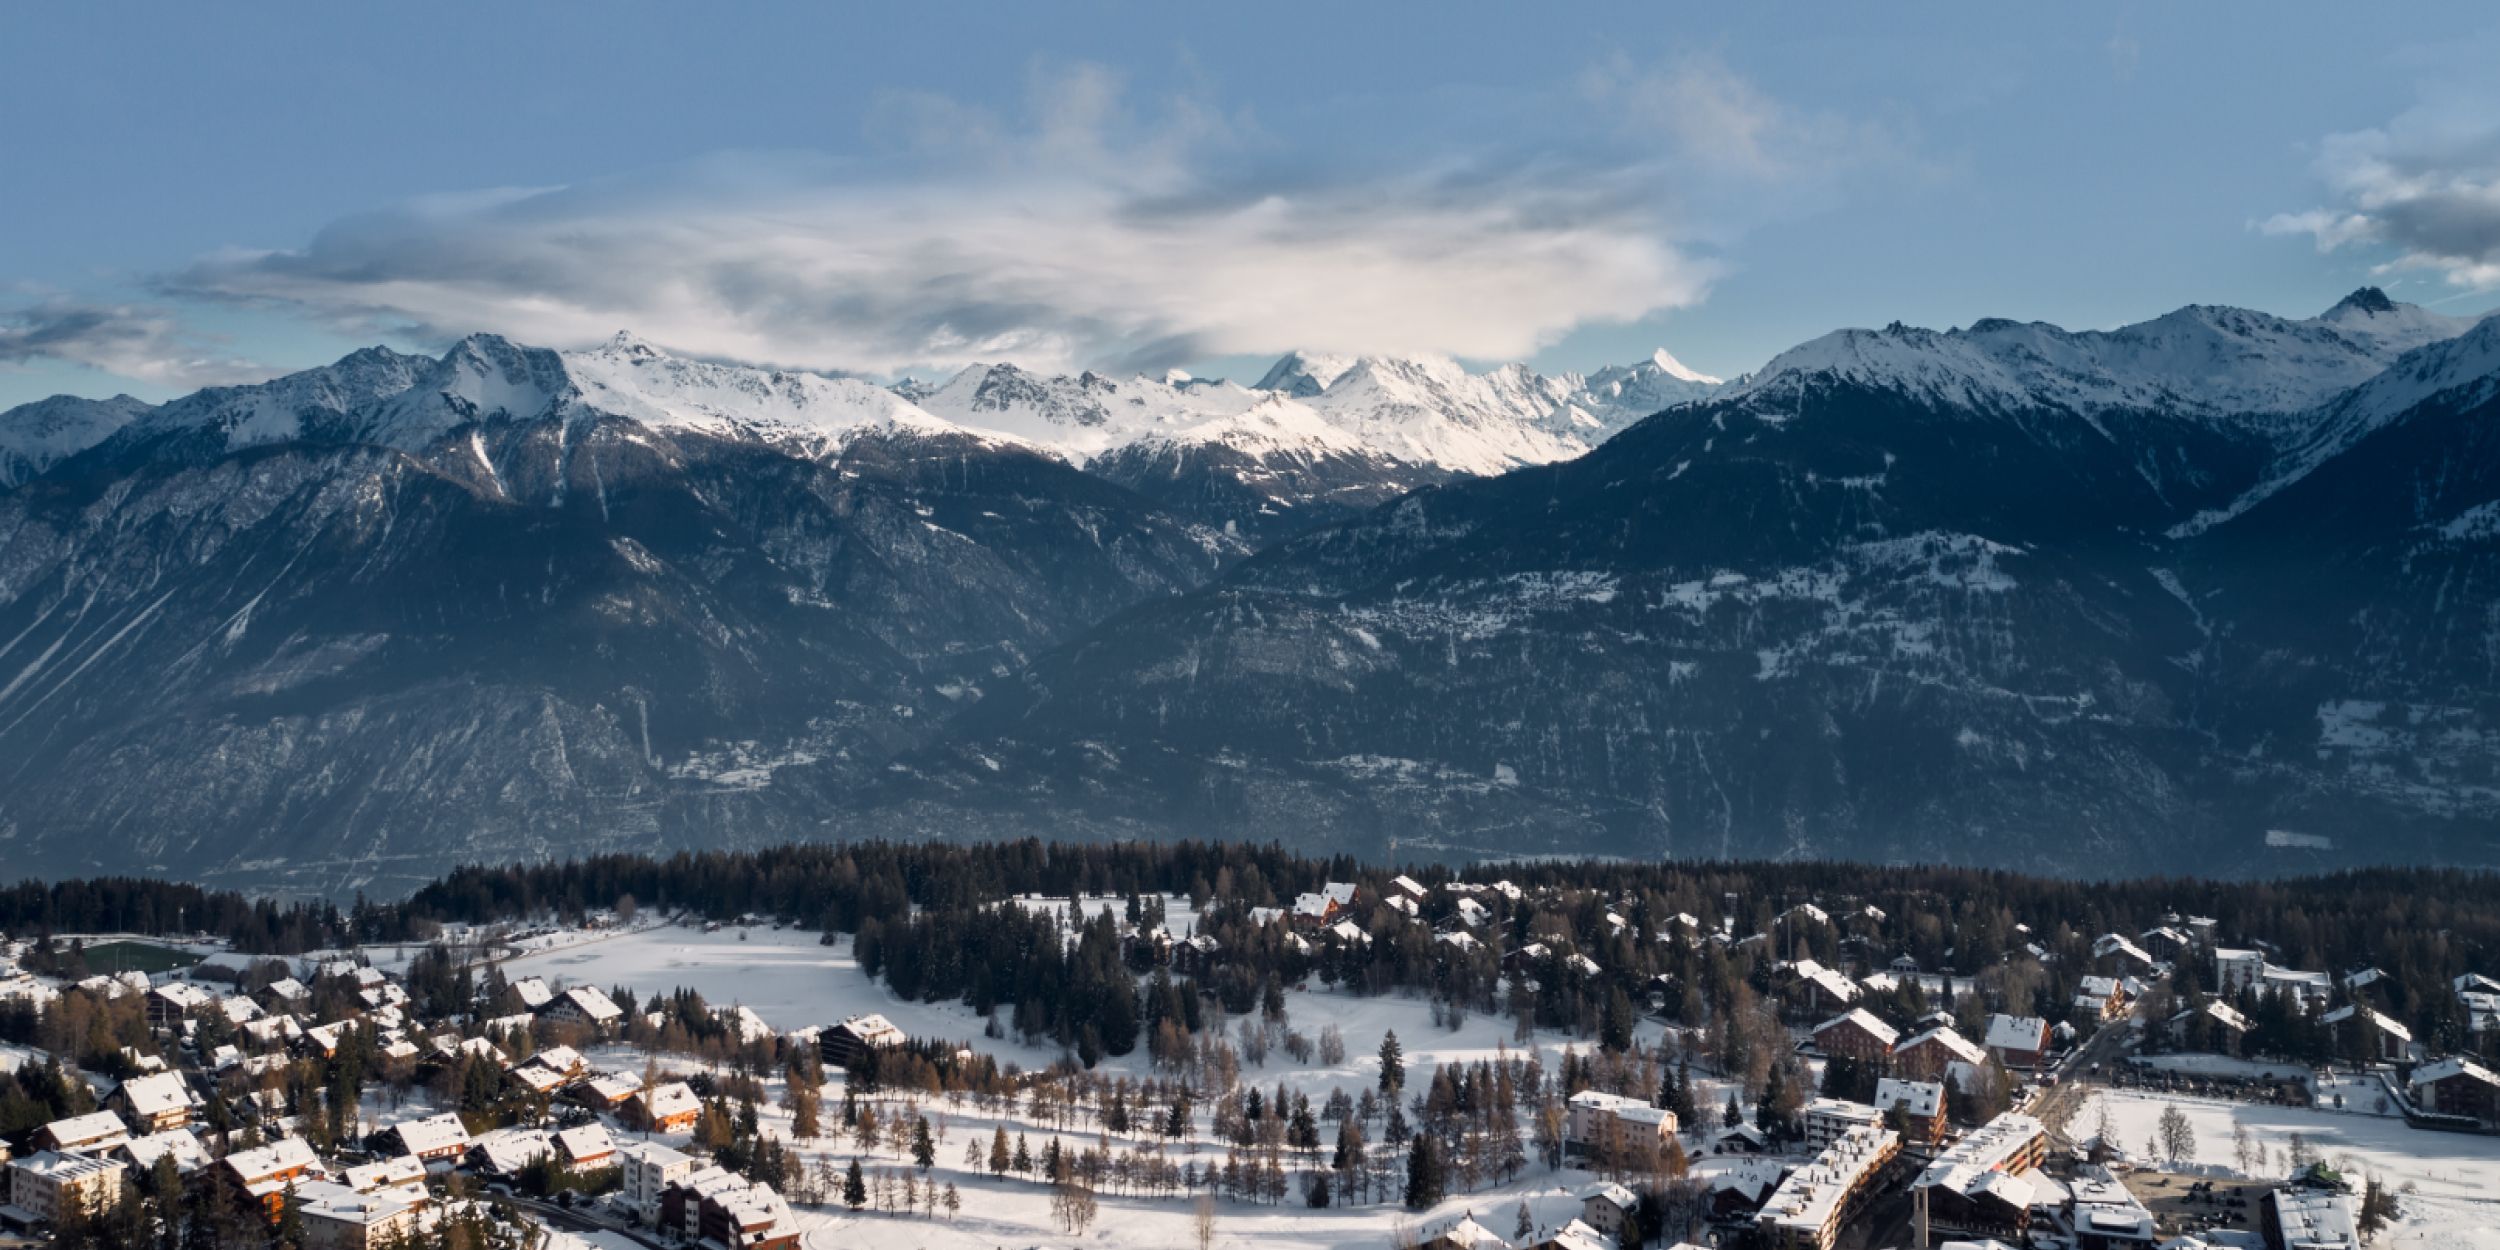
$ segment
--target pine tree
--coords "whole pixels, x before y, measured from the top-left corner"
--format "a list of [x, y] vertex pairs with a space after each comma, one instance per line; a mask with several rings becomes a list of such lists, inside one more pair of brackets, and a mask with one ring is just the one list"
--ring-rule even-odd
[[1003, 1125], [995, 1128], [988, 1160], [989, 1171], [995, 1176], [1003, 1175], [1011, 1165], [1012, 1158], [1009, 1143]]
[[1410, 1210], [1424, 1210], [1436, 1205], [1445, 1195], [1446, 1169], [1438, 1143], [1428, 1134], [1417, 1138], [1409, 1156], [1404, 1202]]
[[843, 1202], [854, 1211], [862, 1209], [869, 1199], [862, 1165], [858, 1156], [854, 1156], [849, 1165], [843, 1185]]
[[1402, 1090], [1404, 1078], [1403, 1051], [1394, 1030], [1386, 1031], [1379, 1051], [1380, 1073], [1378, 1089], [1382, 1094], [1394, 1096]]
[[801, 1081], [792, 1083], [792, 1137], [802, 1140], [813, 1139], [820, 1135], [819, 1114], [820, 1093]]
[[936, 1148], [929, 1123], [925, 1116], [918, 1116], [915, 1121], [912, 1148], [913, 1158], [920, 1169], [925, 1172], [933, 1166]]
[[279, 1218], [273, 1231], [274, 1243], [285, 1247], [300, 1248], [305, 1245], [305, 1233], [297, 1188], [291, 1178], [285, 1186]]

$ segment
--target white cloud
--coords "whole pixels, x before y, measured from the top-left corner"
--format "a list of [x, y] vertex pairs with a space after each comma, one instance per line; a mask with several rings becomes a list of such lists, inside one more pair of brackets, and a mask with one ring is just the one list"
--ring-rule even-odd
[[1658, 145], [1661, 158], [1689, 176], [1741, 180], [1750, 195], [1766, 188], [1827, 189], [1839, 180], [1871, 173], [1925, 172], [1905, 123], [1883, 110], [1852, 114], [1797, 107], [1768, 95], [1716, 56], [1691, 52], [1657, 65], [1640, 64], [1618, 53], [1583, 74], [1582, 95], [1612, 119], [1621, 134]]
[[[893, 159], [862, 163], [789, 153], [735, 153], [604, 182], [436, 198], [334, 223], [301, 248], [207, 256], [165, 283], [184, 296], [278, 304], [360, 331], [400, 328], [442, 338], [485, 328], [557, 347], [597, 341], [622, 327], [680, 352], [784, 366], [888, 373], [1006, 357], [1037, 367], [1158, 367], [1200, 357], [1312, 349], [1519, 358], [1582, 324], [1627, 320], [1699, 300], [1713, 271], [1678, 248], [1659, 207], [1659, 167], [1636, 162], [1598, 170], [1446, 164], [1332, 179], [1276, 167], [1255, 127], [1194, 97], [1162, 102], [1141, 117], [1106, 70], [1079, 66], [1037, 78], [1026, 116], [1008, 120], [938, 96], [894, 96], [880, 115], [882, 133], [901, 141]], [[1697, 88], [1717, 127], [1772, 105], [1732, 79]], [[1719, 141], [1734, 164], [1787, 161], [1782, 124]]]
[[2334, 201], [2331, 205], [2275, 215], [2258, 224], [2267, 234], [2312, 236], [2321, 252], [2363, 244], [2385, 249], [2391, 256], [2377, 267], [2382, 272], [2413, 270], [2440, 273], [2450, 284], [2473, 290], [2500, 289], [2500, 102], [2485, 87], [2433, 95], [2383, 126], [2329, 136], [2322, 142], [2313, 167]]
[[47, 359], [85, 366], [125, 378], [178, 387], [195, 387], [257, 380], [270, 375], [269, 367], [218, 352], [213, 344], [186, 330], [173, 310], [145, 304], [101, 303], [50, 295], [31, 304], [0, 312], [0, 365], [20, 365]]

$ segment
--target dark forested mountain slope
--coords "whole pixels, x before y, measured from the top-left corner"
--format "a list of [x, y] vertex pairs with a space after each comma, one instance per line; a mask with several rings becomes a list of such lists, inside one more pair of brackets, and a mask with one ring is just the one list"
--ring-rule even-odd
[[[0, 420], [13, 486], [0, 490], [0, 844], [26, 872], [158, 871], [235, 884], [393, 890], [458, 861], [850, 835], [1223, 836], [1399, 854], [1819, 856], [2008, 865], [2061, 872], [2280, 872], [2364, 859], [2489, 864], [2500, 811], [2496, 334], [2363, 293], [2308, 321], [2200, 307], [2104, 334], [2013, 323], [1836, 333], [1723, 388], [1654, 367], [1562, 383], [1518, 371], [1311, 358], [1210, 416], [1202, 384], [964, 376], [958, 420], [934, 392], [674, 359], [629, 339], [571, 354], [473, 337], [438, 358], [368, 349], [321, 370], [171, 401], [24, 408]], [[1572, 460], [1471, 477], [1452, 448], [1530, 462], [1580, 429], [1580, 395], [1614, 403], [1703, 388]]]
[[[1036, 665], [1013, 694], [990, 699], [882, 788], [903, 826], [1017, 828], [1044, 819], [1114, 833], [1170, 828], [1247, 837], [1307, 828], [1356, 846], [1423, 841], [1470, 853], [1829, 855], [2010, 864], [2065, 871], [2278, 871], [2338, 857], [2489, 860], [2495, 797], [2473, 692], [2492, 689], [2489, 426], [2458, 407], [2476, 389], [2389, 381], [2369, 394], [2390, 411], [2316, 458], [2324, 430], [2359, 425], [2349, 399], [2301, 416], [2177, 401], [2179, 386], [2103, 385], [2120, 371], [2016, 377], [1970, 341], [2012, 332], [1984, 326], [1962, 336], [1895, 330], [1817, 344], [1723, 398], [1656, 416], [1576, 462], [1431, 490], [1259, 556], [1204, 591], [1134, 609]], [[2429, 775], [2391, 785], [2385, 761], [2338, 763], [2339, 701], [2369, 701], [2443, 690], [2435, 729], [2458, 757], [2442, 767], [2409, 742], [2392, 749]], [[2495, 373], [2475, 352], [2488, 326], [2453, 345], [2421, 348], [2389, 375]], [[2334, 596], [2307, 592], [2323, 570], [2368, 567]], [[2195, 518], [2238, 512], [2236, 521], [2200, 532]]]
[[698, 389], [685, 379], [620, 393], [549, 354], [473, 339], [442, 360], [360, 354], [330, 372], [204, 398], [187, 420], [171, 405], [0, 501], [0, 831], [24, 870], [141, 869], [327, 887], [421, 879], [448, 862], [813, 832], [844, 779], [908, 745], [1038, 650], [1131, 602], [1192, 586], [1241, 549], [1032, 448], [886, 412], [875, 388], [809, 390], [806, 420], [707, 422], [650, 401]]

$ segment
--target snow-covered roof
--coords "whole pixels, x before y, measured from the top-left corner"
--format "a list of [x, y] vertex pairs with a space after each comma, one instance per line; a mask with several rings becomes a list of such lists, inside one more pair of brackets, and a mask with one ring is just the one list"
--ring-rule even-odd
[[1990, 1048], [2017, 1051], [2036, 1051], [2043, 1048], [2048, 1030], [2047, 1022], [2039, 1018], [1999, 1014], [1989, 1017], [1984, 1044]]
[[387, 1188], [405, 1188], [423, 1185], [427, 1172], [422, 1161], [411, 1155], [405, 1155], [348, 1168], [343, 1182], [358, 1193], [368, 1193]]
[[598, 1073], [585, 1083], [585, 1088], [604, 1102], [611, 1103], [620, 1102], [642, 1089], [642, 1082], [639, 1076], [625, 1073]]
[[426, 1196], [388, 1188], [363, 1194], [346, 1185], [316, 1180], [298, 1187], [294, 1201], [303, 1218], [331, 1224], [342, 1224], [366, 1228], [395, 1219], [427, 1200]]
[[558, 1001], [569, 1006], [594, 1024], [607, 1022], [619, 1018], [624, 1014], [621, 1008], [600, 989], [590, 986], [569, 988]]
[[1930, 1119], [1938, 1113], [1944, 1096], [1943, 1085], [1938, 1082], [1914, 1081], [1887, 1077], [1878, 1080], [1872, 1105], [1883, 1111], [1889, 1111], [1897, 1106], [1902, 1107], [1907, 1115], [1919, 1119]]
[[2500, 1089], [2500, 1075], [2465, 1056], [2453, 1056], [2421, 1066], [2415, 1070], [2409, 1080], [2411, 1086], [2419, 1086], [2461, 1077]]
[[1595, 1090], [1584, 1090], [1570, 1097], [1569, 1103], [1573, 1106], [1609, 1114], [1624, 1122], [1654, 1126], [1666, 1124], [1673, 1113], [1641, 1099]]
[[534, 1054], [526, 1063], [563, 1075], [569, 1075], [585, 1067], [586, 1063], [582, 1055], [571, 1047], [557, 1045], [544, 1048]]
[[512, 982], [510, 987], [520, 998], [526, 1008], [533, 1011], [548, 1005], [556, 995], [543, 978], [533, 976]]
[[2192, 1016], [2203, 1014], [2218, 1023], [2237, 1032], [2245, 1032], [2251, 1027], [2251, 1023], [2244, 1013], [2229, 1005], [2218, 1000], [2210, 1000], [2204, 1006], [2181, 1011], [2171, 1018], [2174, 1023], [2183, 1021]]
[[560, 1073], [534, 1064], [523, 1064], [510, 1070], [509, 1075], [511, 1079], [529, 1088], [532, 1092], [543, 1095], [552, 1093], [567, 1083], [567, 1078]]
[[2341, 1023], [2359, 1018], [2368, 1022], [2381, 1031], [2407, 1042], [2413, 1040], [2410, 1030], [2400, 1023], [2365, 1005], [2350, 1004], [2326, 1013], [2320, 1019], [2322, 1023], [2333, 1024]]
[[1826, 1031], [1845, 1023], [1854, 1025], [1888, 1047], [1894, 1045], [1899, 1033], [1889, 1024], [1862, 1008], [1853, 1008], [1846, 1013], [1817, 1025], [1812, 1032], [1818, 1037]]
[[257, 1148], [229, 1153], [222, 1162], [248, 1187], [260, 1185], [281, 1173], [294, 1172], [316, 1167], [319, 1161], [309, 1144], [298, 1138], [283, 1138]]
[[14, 1162], [8, 1166], [61, 1183], [74, 1182], [106, 1173], [125, 1171], [125, 1166], [121, 1162], [90, 1155], [57, 1152], [46, 1150]]
[[599, 1124], [593, 1123], [561, 1131], [555, 1135], [555, 1143], [568, 1161], [576, 1164], [602, 1158], [613, 1152], [614, 1144], [606, 1128]]
[[1560, 1231], [1539, 1245], [1539, 1250], [1615, 1250], [1616, 1242], [1579, 1219], [1572, 1219]]
[[1837, 970], [1825, 967], [1811, 959], [1798, 963], [1795, 969], [1803, 982], [1814, 985], [1835, 1002], [1854, 1002], [1864, 995], [1862, 987]]
[[2355, 1212], [2349, 1195], [2328, 1190], [2305, 1188], [2278, 1189], [2266, 1196], [2274, 1214], [2269, 1227], [2278, 1229], [2282, 1250], [2351, 1250], [2359, 1244]]
[[120, 1148], [139, 1170], [152, 1170], [160, 1159], [171, 1159], [178, 1173], [186, 1175], [213, 1162], [211, 1156], [191, 1129], [176, 1129], [129, 1139]]
[[135, 1115], [149, 1119], [199, 1106], [200, 1100], [178, 1073], [165, 1072], [131, 1079], [121, 1086], [120, 1091]]
[[1468, 1248], [1472, 1250], [1509, 1250], [1508, 1243], [1478, 1222], [1471, 1215], [1423, 1240], [1428, 1242]]
[[388, 1127], [385, 1131], [394, 1132], [399, 1139], [405, 1153], [422, 1156], [454, 1147], [465, 1147], [471, 1141], [468, 1133], [457, 1113], [443, 1112], [432, 1116], [402, 1122]]
[[210, 1005], [216, 1001], [216, 996], [193, 983], [176, 981], [153, 987], [150, 994], [184, 1011], [190, 1011]]
[[701, 1103], [685, 1082], [672, 1082], [648, 1089], [638, 1096], [648, 1115], [655, 1119], [663, 1119], [698, 1111]]
[[1841, 1133], [1813, 1160], [1783, 1180], [1761, 1209], [1760, 1218], [1784, 1228], [1798, 1230], [1819, 1238], [1835, 1209], [1896, 1151], [1898, 1134], [1874, 1125], [1856, 1125]]
[[901, 1045], [907, 1040], [905, 1033], [880, 1013], [870, 1013], [847, 1018], [836, 1027], [867, 1045], [884, 1048]]
[[[1982, 1188], [1991, 1176], [1998, 1175], [2024, 1148], [2043, 1136], [2046, 1128], [2037, 1118], [2009, 1111], [1962, 1138], [1936, 1157], [1914, 1182], [1914, 1187], [1943, 1187], [1970, 1197], [1986, 1191]], [[2025, 1191], [2017, 1207], [2029, 1207], [2029, 1193]], [[1995, 1192], [2011, 1201], [2015, 1195], [2001, 1190]]]
[[121, 1117], [108, 1109], [54, 1120], [43, 1126], [42, 1132], [53, 1142], [65, 1149], [94, 1148], [128, 1139], [128, 1129]]
[[485, 1168], [492, 1173], [507, 1175], [518, 1172], [551, 1152], [552, 1145], [549, 1135], [542, 1130], [531, 1128], [506, 1128], [493, 1131], [476, 1139], [471, 1145], [471, 1152], [481, 1157]]
[[1579, 1196], [1583, 1202], [1602, 1200], [1628, 1212], [1638, 1205], [1638, 1196], [1626, 1186], [1610, 1181], [1600, 1181], [1581, 1190]]

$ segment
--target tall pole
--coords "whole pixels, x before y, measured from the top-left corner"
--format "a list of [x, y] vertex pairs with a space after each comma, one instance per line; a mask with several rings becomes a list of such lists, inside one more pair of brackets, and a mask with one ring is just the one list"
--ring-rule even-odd
[[1916, 1230], [1915, 1234], [1917, 1250], [1930, 1250], [1929, 1189], [1924, 1186], [1915, 1186], [1913, 1190]]

